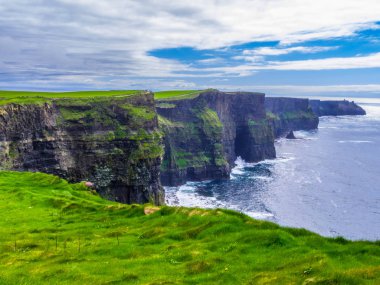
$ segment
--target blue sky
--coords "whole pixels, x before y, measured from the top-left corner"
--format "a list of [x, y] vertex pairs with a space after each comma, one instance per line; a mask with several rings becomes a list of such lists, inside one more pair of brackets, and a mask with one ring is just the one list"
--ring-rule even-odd
[[380, 1], [370, 0], [305, 1], [289, 0], [194, 0], [190, 1], [148, 0], [139, 1], [115, 0], [111, 1], [101, 0], [16, 0], [10, 1], [0, 0], [0, 89], [29, 90], [142, 89], [160, 90], [167, 89], [191, 89], [216, 88], [224, 90], [237, 90], [260, 91], [272, 95], [294, 95], [365, 96], [380, 97]]

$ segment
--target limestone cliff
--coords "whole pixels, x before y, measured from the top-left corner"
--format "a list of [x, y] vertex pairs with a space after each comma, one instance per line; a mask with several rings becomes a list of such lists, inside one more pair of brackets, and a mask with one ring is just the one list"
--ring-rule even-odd
[[319, 121], [318, 117], [309, 106], [309, 100], [307, 99], [294, 98], [278, 97], [266, 97], [265, 101], [265, 105], [267, 113], [268, 118], [270, 118], [272, 122], [276, 137], [283, 136], [287, 134], [291, 131], [302, 130], [308, 130], [317, 129]]
[[114, 200], [127, 203], [140, 203], [151, 202], [157, 204], [162, 204], [164, 200], [164, 193], [159, 180], [159, 170], [163, 153], [161, 133], [158, 129], [158, 125], [152, 93], [147, 92], [141, 94], [118, 97], [90, 99], [60, 99], [38, 104], [9, 104], [0, 106], [0, 169], [7, 169], [27, 171], [38, 171], [55, 174], [75, 182], [86, 180], [94, 182], [96, 188], [102, 195]]
[[228, 93], [212, 90], [201, 93], [197, 98], [177, 100], [167, 100], [156, 103], [159, 116], [159, 122], [164, 134], [165, 155], [161, 169], [161, 180], [164, 185], [178, 185], [190, 180], [201, 180], [228, 177], [234, 162], [238, 155], [247, 161], [253, 162], [275, 157], [274, 136], [271, 122], [267, 120], [264, 103], [265, 99], [264, 94], [244, 92]]
[[356, 104], [352, 101], [352, 102], [345, 100], [332, 101], [326, 100], [327, 101], [319, 100], [310, 100], [310, 107], [312, 108], [313, 112], [319, 116], [328, 116], [351, 115], [364, 115], [366, 114], [365, 110]]

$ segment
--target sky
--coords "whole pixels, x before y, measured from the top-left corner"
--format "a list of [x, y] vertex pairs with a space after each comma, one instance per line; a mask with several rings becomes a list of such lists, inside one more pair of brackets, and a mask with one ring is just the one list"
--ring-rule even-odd
[[359, 96], [380, 97], [380, 0], [374, 0], [208, 0], [111, 0], [0, 0], [0, 90], [47, 90], [51, 91], [78, 90], [140, 89], [159, 90], [216, 88], [222, 90], [240, 90], [264, 92], [269, 95], [282, 95]]

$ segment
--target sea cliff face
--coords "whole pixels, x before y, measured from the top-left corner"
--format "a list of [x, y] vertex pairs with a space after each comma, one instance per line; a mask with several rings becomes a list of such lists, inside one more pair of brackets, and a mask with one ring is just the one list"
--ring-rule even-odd
[[345, 100], [335, 101], [331, 101], [325, 100], [327, 101], [317, 100], [310, 100], [310, 106], [315, 114], [319, 116], [328, 116], [351, 115], [364, 115], [366, 114], [365, 110], [356, 104], [352, 101], [352, 102]]
[[319, 120], [318, 115], [313, 112], [309, 105], [309, 99], [290, 98], [282, 97], [266, 97], [265, 102], [266, 112], [267, 110], [267, 116], [271, 119], [276, 138], [287, 134], [291, 131], [302, 130], [310, 130], [318, 128]]
[[156, 103], [160, 126], [164, 133], [165, 154], [161, 170], [161, 180], [164, 185], [177, 185], [182, 184], [189, 180], [199, 180], [229, 177], [230, 170], [236, 158], [240, 156], [247, 161], [253, 162], [275, 157], [274, 135], [270, 121], [266, 118], [264, 94], [244, 92], [227, 93], [214, 90], [203, 92], [197, 98], [177, 100], [167, 100]]
[[208, 90], [191, 97], [177, 97], [155, 101], [151, 92], [143, 92], [138, 94], [112, 97], [57, 99], [53, 99], [43, 103], [10, 103], [0, 106], [0, 169], [27, 171], [39, 171], [58, 175], [72, 182], [87, 180], [93, 182], [97, 191], [105, 197], [125, 203], [147, 203], [162, 204], [164, 200], [164, 192], [161, 185], [180, 185], [190, 180], [227, 179], [238, 155], [248, 162], [255, 162], [276, 157], [274, 142], [275, 138], [286, 135], [295, 130], [310, 130], [318, 127], [318, 115], [363, 114], [364, 110], [353, 103], [346, 101], [326, 102], [306, 99], [265, 97], [263, 93], [243, 92], [221, 92], [217, 90]]
[[78, 182], [84, 180], [93, 182], [97, 191], [109, 199], [127, 203], [142, 203], [151, 202], [157, 204], [162, 204], [164, 200], [164, 193], [160, 183], [159, 172], [163, 151], [161, 134], [159, 130], [152, 93], [146, 93], [118, 98], [109, 98], [92, 100], [88, 99], [62, 99], [40, 104], [11, 104], [0, 106], [0, 168], [25, 171], [39, 171], [58, 175], [73, 182]]

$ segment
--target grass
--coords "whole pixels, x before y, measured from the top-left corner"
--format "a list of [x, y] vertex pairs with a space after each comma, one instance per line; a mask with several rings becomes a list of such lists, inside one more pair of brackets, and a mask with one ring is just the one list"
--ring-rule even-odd
[[121, 90], [99, 91], [87, 91], [65, 92], [41, 92], [19, 91], [0, 91], [0, 105], [3, 105], [11, 103], [28, 104], [38, 104], [42, 103], [49, 102], [55, 99], [92, 99], [108, 97], [113, 96], [127, 96], [137, 94], [142, 91], [134, 90]]
[[102, 199], [80, 184], [71, 184], [52, 175], [37, 173], [0, 172], [0, 284], [380, 284], [380, 242], [353, 242], [340, 238], [325, 238], [302, 229], [284, 228], [269, 222], [259, 221], [229, 210], [209, 210], [168, 207], [156, 207], [149, 205], [124, 205]]
[[156, 100], [166, 100], [170, 99], [171, 100], [189, 99], [197, 97], [203, 90], [173, 90], [171, 91], [159, 91], [154, 93], [154, 96]]
[[[128, 96], [138, 94], [141, 90], [115, 90], [93, 91], [85, 91], [63, 92], [47, 92], [15, 91], [10, 91], [0, 90], [0, 105], [5, 105], [10, 103], [29, 104], [39, 104], [58, 99], [98, 99], [110, 97], [115, 97]], [[163, 91], [155, 92], [154, 96], [156, 100], [176, 100], [194, 98], [198, 96], [203, 90], [170, 90], [168, 91]]]

